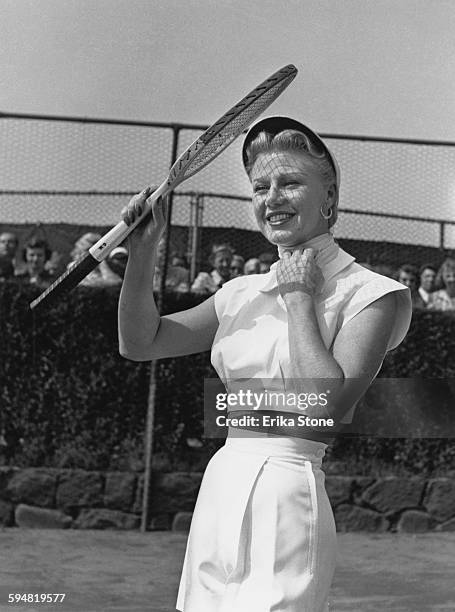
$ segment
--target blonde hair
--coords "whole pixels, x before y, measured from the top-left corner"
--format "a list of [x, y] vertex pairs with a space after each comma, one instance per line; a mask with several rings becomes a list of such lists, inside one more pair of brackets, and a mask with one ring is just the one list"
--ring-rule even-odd
[[[250, 142], [246, 150], [246, 156], [247, 160], [245, 166], [249, 178], [253, 167], [259, 155], [272, 152], [287, 152], [289, 151], [303, 153], [316, 169], [320, 175], [325, 186], [328, 187], [333, 184], [338, 192], [336, 172], [328, 153], [319, 143], [312, 140], [305, 134], [299, 131], [290, 129], [282, 131], [275, 135], [262, 131]], [[328, 221], [329, 228], [333, 225], [337, 218], [337, 203], [332, 206], [333, 213], [331, 217]]]
[[442, 263], [437, 273], [435, 280], [435, 285], [438, 289], [442, 289], [446, 287], [443, 276], [446, 272], [451, 271], [455, 272], [455, 259], [451, 257], [447, 257]]

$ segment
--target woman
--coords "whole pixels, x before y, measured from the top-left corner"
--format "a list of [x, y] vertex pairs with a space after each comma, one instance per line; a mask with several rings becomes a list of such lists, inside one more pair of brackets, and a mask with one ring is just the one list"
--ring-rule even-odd
[[249, 258], [245, 263], [244, 270], [244, 274], [246, 275], [255, 274], [259, 274], [260, 272], [260, 262], [258, 258]]
[[427, 307], [419, 292], [419, 279], [418, 268], [412, 264], [402, 264], [397, 271], [397, 281], [409, 287], [411, 294], [411, 301], [413, 309], [422, 309]]
[[192, 284], [191, 289], [193, 293], [210, 295], [214, 293], [226, 282], [231, 279], [231, 264], [233, 256], [233, 250], [228, 244], [214, 244], [208, 261], [214, 269], [210, 273], [204, 272], [200, 272]]
[[46, 263], [51, 257], [52, 253], [46, 241], [35, 237], [27, 241], [22, 253], [25, 264], [25, 270], [17, 276], [22, 280], [26, 280], [31, 284], [33, 284], [42, 289], [49, 287], [55, 277], [46, 269]]
[[431, 300], [431, 296], [435, 289], [435, 281], [437, 270], [435, 266], [431, 263], [425, 263], [420, 267], [419, 274], [420, 283], [418, 291], [426, 307], [428, 306]]
[[[193, 309], [160, 318], [148, 285], [153, 272], [154, 247], [165, 225], [165, 206], [152, 204], [152, 219], [131, 235], [131, 255], [119, 305], [120, 352], [125, 357], [140, 361], [212, 350], [212, 363], [230, 391], [237, 389], [239, 379], [249, 379], [257, 387], [324, 389], [328, 380], [339, 399], [329, 411], [338, 424], [352, 420], [353, 407], [379, 371], [386, 352], [402, 342], [411, 319], [409, 288], [361, 267], [333, 241], [330, 230], [336, 220], [340, 176], [336, 160], [319, 137], [304, 125], [287, 117], [272, 117], [261, 120], [248, 131], [243, 148], [243, 162], [253, 188], [253, 207], [260, 232], [278, 249], [280, 258], [267, 274], [243, 276], [227, 282], [215, 295]], [[176, 608], [186, 612], [325, 612], [335, 564], [336, 538], [333, 516], [324, 487], [324, 475], [320, 468], [323, 455], [334, 433], [307, 428], [300, 430], [279, 425], [255, 430], [229, 428], [226, 444], [213, 456], [206, 469], [193, 516]], [[129, 225], [143, 209], [150, 189], [133, 198], [122, 214]]]
[[242, 256], [238, 254], [233, 254], [230, 266], [230, 277], [235, 278], [243, 275], [244, 273], [245, 260]]
[[428, 305], [429, 309], [444, 311], [455, 311], [455, 259], [447, 257], [441, 265], [437, 274], [435, 283], [437, 287], [441, 287], [440, 289], [431, 293]]

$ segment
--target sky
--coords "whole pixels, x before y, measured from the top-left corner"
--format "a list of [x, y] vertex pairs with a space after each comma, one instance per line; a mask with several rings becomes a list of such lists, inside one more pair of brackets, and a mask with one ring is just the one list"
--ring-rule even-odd
[[[294, 63], [300, 74], [266, 113], [292, 115], [322, 134], [371, 136], [455, 142], [455, 0], [0, 0], [0, 112], [7, 112], [123, 119], [210, 125], [254, 87], [283, 65]], [[163, 148], [159, 167], [152, 164], [149, 143], [137, 145], [132, 131], [122, 139], [106, 130], [102, 137], [92, 130], [58, 131], [56, 124], [42, 132], [23, 121], [20, 128], [5, 120], [0, 122], [0, 187], [32, 189], [137, 189], [152, 181], [160, 184], [167, 168], [168, 144]], [[357, 145], [331, 140], [342, 169], [341, 206], [455, 220], [455, 147], [428, 147], [415, 151]], [[236, 143], [198, 177], [209, 189], [248, 195], [249, 186], [238, 163], [239, 147]], [[86, 207], [107, 224], [118, 220], [119, 201]], [[9, 222], [17, 221], [18, 200], [5, 195], [0, 201], [0, 217]], [[42, 203], [35, 198], [21, 202], [28, 222], [41, 220]], [[73, 203], [64, 209], [55, 208], [46, 214], [69, 222], [80, 206]], [[430, 241], [437, 242], [439, 227], [432, 225]], [[448, 228], [451, 245], [455, 243], [455, 226]], [[396, 240], [400, 240], [402, 231], [395, 223]], [[375, 236], [376, 225], [369, 228]]]
[[300, 71], [298, 79], [274, 106], [273, 111], [294, 114], [320, 132], [445, 140], [455, 141], [455, 2], [451, 0], [0, 0], [1, 81], [0, 104], [1, 111], [92, 116], [208, 124], [281, 65], [294, 63]]

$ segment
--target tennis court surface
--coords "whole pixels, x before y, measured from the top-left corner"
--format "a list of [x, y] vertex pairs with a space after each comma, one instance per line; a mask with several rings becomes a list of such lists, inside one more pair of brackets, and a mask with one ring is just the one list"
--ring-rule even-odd
[[[12, 528], [0, 531], [0, 612], [150, 612], [173, 612], [186, 539], [186, 535], [170, 532], [150, 532], [143, 534], [135, 532], [58, 530], [31, 530]], [[415, 534], [339, 534], [339, 560], [332, 591], [332, 612], [446, 612], [455, 610], [455, 533]], [[8, 603], [8, 593], [28, 594], [65, 593], [63, 603]]]

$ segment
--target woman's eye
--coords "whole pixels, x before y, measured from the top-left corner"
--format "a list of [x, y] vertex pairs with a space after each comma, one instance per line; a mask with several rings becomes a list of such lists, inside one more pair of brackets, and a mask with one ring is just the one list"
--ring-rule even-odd
[[258, 193], [263, 192], [267, 190], [267, 188], [265, 185], [257, 184], [259, 185], [255, 185], [253, 189], [254, 193]]

